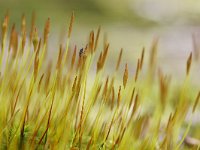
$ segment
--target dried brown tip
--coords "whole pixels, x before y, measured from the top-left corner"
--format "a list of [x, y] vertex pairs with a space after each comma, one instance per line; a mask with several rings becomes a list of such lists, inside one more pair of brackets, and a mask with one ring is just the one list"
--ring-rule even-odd
[[200, 91], [199, 91], [194, 104], [193, 107], [192, 112], [194, 113], [199, 102], [200, 96]]
[[74, 50], [71, 61], [71, 70], [73, 68], [76, 58], [76, 52], [77, 48], [75, 44]]
[[50, 30], [50, 18], [48, 18], [45, 25], [44, 32], [44, 43], [47, 43], [48, 37]]
[[6, 14], [4, 20], [2, 24], [2, 39], [4, 39], [8, 28], [8, 24], [9, 18], [8, 14]]
[[94, 51], [96, 51], [98, 44], [100, 34], [101, 28], [100, 26], [99, 26], [95, 40], [94, 49]]
[[118, 94], [117, 101], [117, 107], [119, 107], [121, 100], [121, 86], [119, 86]]
[[94, 31], [91, 31], [89, 39], [89, 50], [92, 54], [94, 50]]
[[12, 45], [14, 36], [13, 38], [15, 30], [15, 24], [12, 25], [12, 26], [10, 38], [9, 45], [9, 49], [8, 49], [10, 52]]
[[26, 42], [26, 23], [25, 14], [23, 14], [22, 17], [21, 28], [22, 42], [22, 49], [21, 50], [22, 54], [23, 54]]
[[188, 75], [190, 71], [192, 60], [192, 52], [191, 52], [187, 60], [187, 66], [186, 71], [186, 75]]
[[139, 73], [140, 65], [140, 59], [138, 59], [137, 63], [137, 67], [135, 75], [135, 81], [137, 81]]
[[11, 32], [10, 40], [9, 49], [10, 52], [11, 48], [12, 48], [13, 57], [15, 57], [17, 53], [18, 45], [18, 34], [15, 30], [15, 24], [13, 24]]
[[116, 72], [119, 68], [119, 66], [121, 61], [123, 50], [122, 48], [121, 48], [117, 62], [116, 68]]
[[16, 56], [18, 48], [18, 33], [16, 32], [15, 31], [13, 36], [14, 36], [13, 44], [12, 42], [13, 46], [13, 55]]
[[62, 56], [62, 45], [60, 45], [59, 53], [57, 61], [56, 69], [59, 70], [60, 66], [61, 68]]
[[71, 19], [70, 18], [70, 23], [68, 33], [68, 38], [72, 37], [71, 36], [72, 30], [74, 19], [74, 12], [72, 12]]
[[26, 33], [25, 31], [22, 35], [22, 52], [23, 54], [24, 50], [26, 42]]
[[35, 28], [33, 34], [33, 36], [32, 43], [33, 41], [34, 51], [38, 50], [37, 49], [37, 48], [39, 40], [38, 35], [37, 28]]
[[105, 84], [103, 91], [103, 96], [106, 96], [107, 94], [108, 88], [109, 76], [107, 76]]
[[98, 59], [97, 64], [97, 72], [100, 71], [102, 64], [102, 52], [101, 52]]
[[32, 41], [33, 36], [35, 28], [35, 21], [36, 17], [35, 12], [32, 13], [31, 26], [30, 37], [30, 41]]
[[107, 44], [107, 45], [103, 52], [100, 53], [97, 63], [97, 72], [101, 70], [103, 67], [104, 66], [108, 51], [109, 47], [109, 44]]
[[126, 63], [125, 67], [123, 79], [123, 85], [125, 89], [127, 83], [128, 77], [128, 67]]
[[109, 47], [109, 43], [108, 43], [105, 48], [103, 52], [102, 59], [102, 68], [105, 63], [106, 58], [108, 53]]
[[145, 48], [143, 47], [141, 56], [140, 61], [141, 59], [140, 64], [140, 70], [142, 70], [144, 58], [145, 50]]
[[21, 31], [22, 35], [26, 32], [26, 21], [25, 14], [22, 15], [21, 27]]
[[169, 88], [170, 81], [170, 77], [163, 75], [162, 71], [160, 70], [159, 69], [158, 76], [159, 74], [159, 79], [160, 93], [160, 98], [163, 109], [165, 108], [166, 100]]
[[153, 40], [153, 41], [150, 54], [150, 61], [149, 59], [150, 63], [149, 61], [150, 68], [154, 67], [155, 65], [157, 51], [158, 41], [160, 39], [156, 38]]

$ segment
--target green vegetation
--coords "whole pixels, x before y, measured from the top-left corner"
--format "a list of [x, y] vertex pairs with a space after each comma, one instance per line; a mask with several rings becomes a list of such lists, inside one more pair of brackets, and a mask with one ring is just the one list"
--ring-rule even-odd
[[[200, 133], [199, 128], [192, 124], [192, 116], [196, 113], [199, 106], [200, 92], [194, 93], [191, 92], [190, 75], [192, 64], [193, 64], [191, 52], [186, 63], [186, 68], [185, 79], [180, 87], [173, 83], [170, 76], [166, 75], [162, 72], [162, 68], [158, 69], [156, 60], [157, 52], [158, 38], [153, 41], [149, 57], [148, 63], [145, 63], [146, 58], [145, 47], [141, 52], [136, 64], [127, 64], [123, 58], [123, 49], [121, 49], [114, 65], [114, 70], [107, 75], [105, 72], [107, 57], [112, 54], [109, 50], [109, 42], [104, 38], [103, 51], [99, 47], [99, 40], [101, 32], [100, 28], [96, 31], [91, 31], [89, 37], [88, 41], [83, 49], [78, 50], [76, 45], [73, 49], [70, 43], [74, 19], [74, 14], [72, 14], [67, 32], [66, 43], [60, 45], [57, 55], [50, 61], [48, 57], [49, 52], [48, 48], [51, 44], [48, 39], [50, 28], [50, 19], [47, 19], [42, 36], [40, 37], [35, 24], [35, 18], [33, 14], [30, 32], [28, 35], [25, 16], [22, 16], [21, 29], [18, 33], [14, 24], [9, 35], [8, 30], [9, 15], [6, 15], [2, 24], [0, 64], [0, 147], [3, 149], [69, 149], [73, 150], [78, 149], [187, 149], [191, 148], [198, 149], [200, 145], [198, 140]], [[129, 73], [130, 68], [134, 68], [134, 74]], [[120, 71], [120, 66], [123, 67], [123, 72]], [[186, 121], [186, 116], [190, 119]]]

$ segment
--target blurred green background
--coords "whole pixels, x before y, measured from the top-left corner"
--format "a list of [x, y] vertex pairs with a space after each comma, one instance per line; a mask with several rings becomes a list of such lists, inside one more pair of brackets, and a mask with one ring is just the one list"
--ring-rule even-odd
[[[159, 43], [158, 50], [159, 48], [158, 58], [166, 72], [176, 76], [185, 71], [185, 61], [189, 54], [194, 49], [192, 38], [193, 33], [199, 42], [200, 28], [200, 1], [194, 0], [116, 0], [37, 0], [0, 0], [0, 17], [2, 22], [4, 14], [8, 11], [10, 15], [10, 27], [13, 22], [17, 22], [17, 28], [20, 28], [20, 23], [22, 14], [25, 13], [27, 20], [27, 25], [30, 26], [31, 15], [33, 11], [36, 13], [36, 23], [42, 35], [43, 26], [46, 20], [49, 16], [51, 19], [51, 32], [50, 37], [55, 44], [55, 48], [51, 49], [57, 49], [58, 42], [62, 41], [63, 34], [66, 33], [71, 13], [75, 11], [75, 20], [72, 38], [72, 44], [76, 44], [80, 47], [83, 47], [88, 38], [89, 32], [93, 29], [97, 29], [100, 24], [104, 33], [107, 33], [109, 42], [113, 51], [113, 56], [119, 52], [120, 48], [124, 48], [126, 56], [126, 60], [134, 64], [137, 57], [138, 57], [141, 51], [142, 47], [146, 47], [147, 51], [150, 49], [152, 41], [154, 37], [159, 37]], [[200, 45], [198, 44], [195, 46], [199, 49]], [[173, 63], [173, 70], [171, 66]]]
[[111, 1], [103, 0], [0, 0], [0, 16], [2, 17], [5, 12], [9, 10], [12, 15], [13, 20], [18, 20], [21, 14], [26, 13], [28, 17], [33, 10], [37, 13], [39, 22], [45, 18], [49, 16], [54, 20], [58, 22], [63, 22], [67, 16], [71, 11], [75, 11], [77, 19], [82, 23], [89, 24], [119, 23], [123, 22], [124, 23], [130, 24], [135, 27], [141, 28], [145, 28], [154, 27], [159, 24], [160, 25], [186, 24], [199, 24], [200, 8], [200, 2], [194, 0], [190, 1], [186, 0], [162, 0], [164, 1], [156, 0], [109, 0]]

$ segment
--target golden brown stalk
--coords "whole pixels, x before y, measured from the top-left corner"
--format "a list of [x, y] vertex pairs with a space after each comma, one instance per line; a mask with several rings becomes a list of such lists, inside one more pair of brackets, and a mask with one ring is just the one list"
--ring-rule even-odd
[[123, 80], [123, 85], [125, 89], [127, 83], [128, 77], [128, 67], [126, 62], [124, 73]]
[[75, 92], [76, 88], [77, 76], [76, 76], [73, 83], [72, 90], [73, 94]]
[[44, 40], [45, 45], [46, 44], [48, 40], [48, 37], [50, 29], [50, 18], [48, 18], [45, 25], [44, 32], [44, 38], [43, 36]]
[[51, 75], [52, 63], [51, 61], [50, 61], [47, 68], [46, 73], [45, 87], [46, 92], [47, 92], [50, 82]]
[[103, 52], [102, 59], [102, 68], [105, 63], [106, 58], [108, 53], [109, 47], [109, 43], [108, 43], [105, 48]]
[[99, 26], [95, 40], [94, 49], [94, 51], [96, 51], [98, 44], [100, 34], [101, 28], [100, 26]]
[[129, 122], [130, 122], [134, 115], [138, 107], [138, 100], [139, 98], [138, 93], [137, 93], [135, 98], [133, 107], [130, 120]]
[[[175, 122], [176, 119], [178, 115], [178, 111], [179, 109], [180, 108], [176, 107], [174, 113], [171, 117], [171, 121], [174, 122]], [[181, 107], [182, 107], [182, 106], [181, 105]]]
[[[39, 141], [38, 144], [39, 145], [40, 145], [42, 141], [45, 136], [46, 135], [47, 135], [49, 129], [51, 116], [53, 106], [54, 102], [55, 91], [54, 93], [53, 91], [53, 96], [50, 108], [49, 112], [48, 119], [45, 131], [44, 132], [42, 135], [42, 136]], [[46, 141], [45, 140], [45, 142], [46, 142]]]
[[121, 61], [123, 50], [122, 48], [121, 48], [117, 62], [116, 68], [116, 72], [119, 68], [119, 66]]
[[19, 149], [22, 149], [24, 145], [23, 141], [24, 143], [24, 130], [26, 121], [27, 113], [28, 115], [28, 110], [30, 102], [30, 101], [32, 94], [33, 90], [33, 86], [31, 87], [29, 88], [31, 88], [28, 95], [27, 100], [27, 104], [25, 106], [22, 118], [22, 125], [20, 131], [20, 136]]
[[114, 86], [112, 86], [112, 92], [111, 105], [111, 110], [113, 110], [114, 105], [115, 93]]
[[106, 134], [105, 142], [106, 142], [109, 136], [112, 126], [114, 122], [115, 114], [114, 114], [111, 121], [110, 125], [108, 129], [107, 136]]
[[135, 86], [132, 91], [132, 92], [129, 104], [129, 109], [133, 103], [133, 99], [135, 91]]
[[119, 88], [117, 100], [117, 106], [119, 109], [119, 107], [121, 100], [121, 86], [119, 86]]
[[141, 59], [140, 64], [140, 70], [142, 70], [144, 58], [145, 50], [145, 48], [143, 47], [141, 56], [140, 61]]
[[12, 111], [11, 116], [13, 116], [18, 102], [20, 93], [24, 83], [24, 79], [22, 83], [23, 84], [21, 84], [18, 92], [15, 100], [13, 106], [13, 113]]
[[70, 18], [70, 23], [68, 33], [68, 38], [72, 37], [71, 36], [72, 30], [74, 19], [74, 12], [72, 12], [71, 19]]
[[56, 69], [59, 70], [61, 66], [62, 60], [62, 45], [60, 45], [59, 53], [57, 61]]
[[79, 146], [81, 149], [82, 137], [84, 128], [82, 128], [83, 124], [83, 119], [85, 108], [84, 110], [85, 101], [86, 89], [86, 85], [84, 88], [84, 92], [83, 97], [82, 104], [80, 117], [79, 128]]
[[186, 71], [186, 75], [189, 75], [190, 70], [192, 61], [192, 52], [191, 52], [187, 60], [187, 66]]
[[40, 52], [41, 45], [42, 43], [42, 39], [40, 38], [37, 48], [38, 55]]
[[200, 96], [200, 91], [199, 91], [194, 104], [193, 107], [192, 112], [194, 113], [199, 102]]
[[38, 74], [38, 70], [39, 58], [39, 51], [37, 51], [35, 56], [34, 63], [34, 80], [35, 82]]
[[25, 31], [22, 35], [22, 49], [21, 50], [23, 55], [24, 51], [24, 50], [26, 42], [26, 33]]
[[30, 140], [30, 146], [32, 147], [33, 146], [35, 141], [36, 141], [35, 138], [38, 132], [38, 131], [42, 124], [45, 120], [48, 113], [48, 111], [46, 111], [46, 112], [42, 118], [39, 122], [37, 126], [35, 128], [33, 132], [32, 137]]
[[93, 140], [93, 136], [91, 136], [91, 137], [87, 145], [87, 146], [86, 150], [89, 150], [91, 145], [92, 145]]
[[76, 91], [75, 97], [78, 101], [79, 93], [80, 95], [81, 85], [81, 77], [82, 79], [81, 75], [78, 79], [78, 84], [77, 82], [75, 93]]
[[112, 147], [111, 150], [115, 150], [120, 144], [124, 135], [125, 131], [126, 131], [126, 127], [122, 128], [121, 128], [120, 132]]
[[40, 92], [42, 81], [44, 77], [44, 74], [42, 74], [42, 76], [40, 78], [38, 85], [38, 92]]
[[97, 89], [97, 92], [96, 92], [93, 104], [95, 104], [99, 95], [102, 85], [103, 84], [100, 84]]
[[77, 49], [76, 44], [74, 50], [71, 61], [71, 71], [73, 69], [76, 58], [76, 51]]
[[137, 64], [137, 66], [135, 76], [135, 83], [137, 81], [139, 73], [140, 65], [140, 59], [138, 59]]

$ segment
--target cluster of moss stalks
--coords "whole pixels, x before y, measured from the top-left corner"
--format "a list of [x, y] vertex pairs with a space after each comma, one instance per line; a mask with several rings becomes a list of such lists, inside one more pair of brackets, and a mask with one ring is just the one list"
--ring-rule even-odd
[[[158, 39], [154, 40], [149, 56], [149, 61], [146, 66], [144, 61], [145, 57], [145, 49], [141, 50], [141, 55], [137, 61], [134, 74], [130, 75], [127, 63], [121, 65], [122, 59], [123, 49], [120, 50], [116, 63], [114, 71], [105, 76], [105, 66], [107, 58], [109, 54], [109, 44], [105, 39], [102, 50], [98, 49], [98, 44], [100, 33], [100, 28], [96, 31], [91, 31], [89, 35], [89, 39], [84, 48], [80, 50], [75, 47], [71, 50], [70, 40], [74, 19], [74, 14], [72, 14], [70, 21], [66, 39], [65, 48], [61, 45], [57, 55], [52, 61], [47, 58], [48, 51], [47, 49], [50, 27], [50, 18], [46, 21], [43, 33], [43, 37], [38, 37], [38, 31], [35, 25], [35, 17], [33, 16], [29, 35], [27, 32], [25, 15], [22, 16], [21, 28], [20, 33], [17, 32], [14, 23], [9, 33], [8, 32], [9, 15], [6, 15], [2, 23], [0, 61], [0, 148], [5, 149], [69, 149], [73, 150], [78, 149], [164, 149], [181, 149], [190, 147], [199, 148], [199, 144], [197, 139], [186, 139], [192, 124], [192, 120], [185, 122], [186, 115], [189, 114], [191, 119], [198, 106], [198, 102], [200, 97], [200, 93], [196, 93], [194, 100], [190, 101], [187, 94], [190, 78], [190, 70], [192, 62], [192, 52], [189, 56], [186, 65], [186, 76], [182, 86], [179, 89], [179, 94], [172, 100], [169, 95], [172, 95], [174, 89], [170, 85], [170, 77], [166, 75], [160, 70], [158, 72], [156, 58]], [[91, 66], [95, 64], [96, 68], [94, 79], [91, 78]], [[125, 69], [122, 73], [120, 70], [120, 65]], [[116, 79], [121, 73], [121, 81]], [[72, 51], [71, 56], [68, 51]]]

